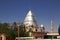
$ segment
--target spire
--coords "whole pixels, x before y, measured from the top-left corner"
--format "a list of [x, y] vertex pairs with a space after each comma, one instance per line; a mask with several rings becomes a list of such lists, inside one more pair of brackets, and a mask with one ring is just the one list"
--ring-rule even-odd
[[53, 21], [51, 19], [51, 25], [50, 32], [53, 32], [54, 31], [53, 26]]
[[35, 18], [32, 12], [31, 11], [30, 9], [29, 12], [28, 12], [24, 21], [24, 23], [26, 26], [37, 25]]
[[29, 15], [32, 16], [33, 15], [31, 11], [30, 9], [27, 15], [28, 17]]

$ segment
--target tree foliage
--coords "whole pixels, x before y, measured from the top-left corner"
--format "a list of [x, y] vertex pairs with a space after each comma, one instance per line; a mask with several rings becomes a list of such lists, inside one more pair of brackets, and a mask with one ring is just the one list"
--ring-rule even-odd
[[20, 37], [28, 37], [29, 36], [29, 32], [26, 32], [25, 26], [23, 25], [21, 25], [20, 28]]
[[[7, 28], [11, 26], [10, 25], [9, 23], [0, 23], [0, 33], [8, 35], [7, 36], [7, 40], [16, 40], [14, 39], [18, 36], [18, 32], [17, 31], [19, 30], [14, 30]], [[29, 32], [26, 32], [25, 26], [23, 25], [24, 24], [20, 25], [20, 37], [28, 37], [29, 36]], [[17, 25], [15, 21], [12, 25], [14, 25], [14, 27], [17, 27]]]

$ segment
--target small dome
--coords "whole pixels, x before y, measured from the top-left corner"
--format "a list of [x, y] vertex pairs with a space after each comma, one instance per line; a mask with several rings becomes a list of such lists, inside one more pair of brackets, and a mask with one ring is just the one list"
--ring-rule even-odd
[[40, 27], [44, 27], [44, 25], [42, 23]]

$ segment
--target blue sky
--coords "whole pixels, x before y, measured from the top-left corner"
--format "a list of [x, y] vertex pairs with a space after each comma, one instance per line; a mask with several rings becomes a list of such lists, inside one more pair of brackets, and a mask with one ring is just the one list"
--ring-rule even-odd
[[54, 26], [54, 31], [57, 31], [58, 29], [59, 23], [60, 25], [60, 0], [0, 0], [0, 22], [7, 22], [11, 23], [15, 21], [18, 22], [23, 22], [26, 15], [29, 10], [30, 9], [31, 9], [36, 18], [38, 25], [44, 24], [44, 26], [46, 30], [47, 32], [47, 30], [50, 31], [50, 21], [53, 20]]

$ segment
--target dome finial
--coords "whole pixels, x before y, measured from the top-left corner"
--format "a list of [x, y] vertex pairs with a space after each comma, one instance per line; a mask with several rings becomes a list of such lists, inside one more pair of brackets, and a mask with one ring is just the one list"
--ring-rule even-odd
[[40, 27], [44, 27], [44, 25], [42, 23]]

